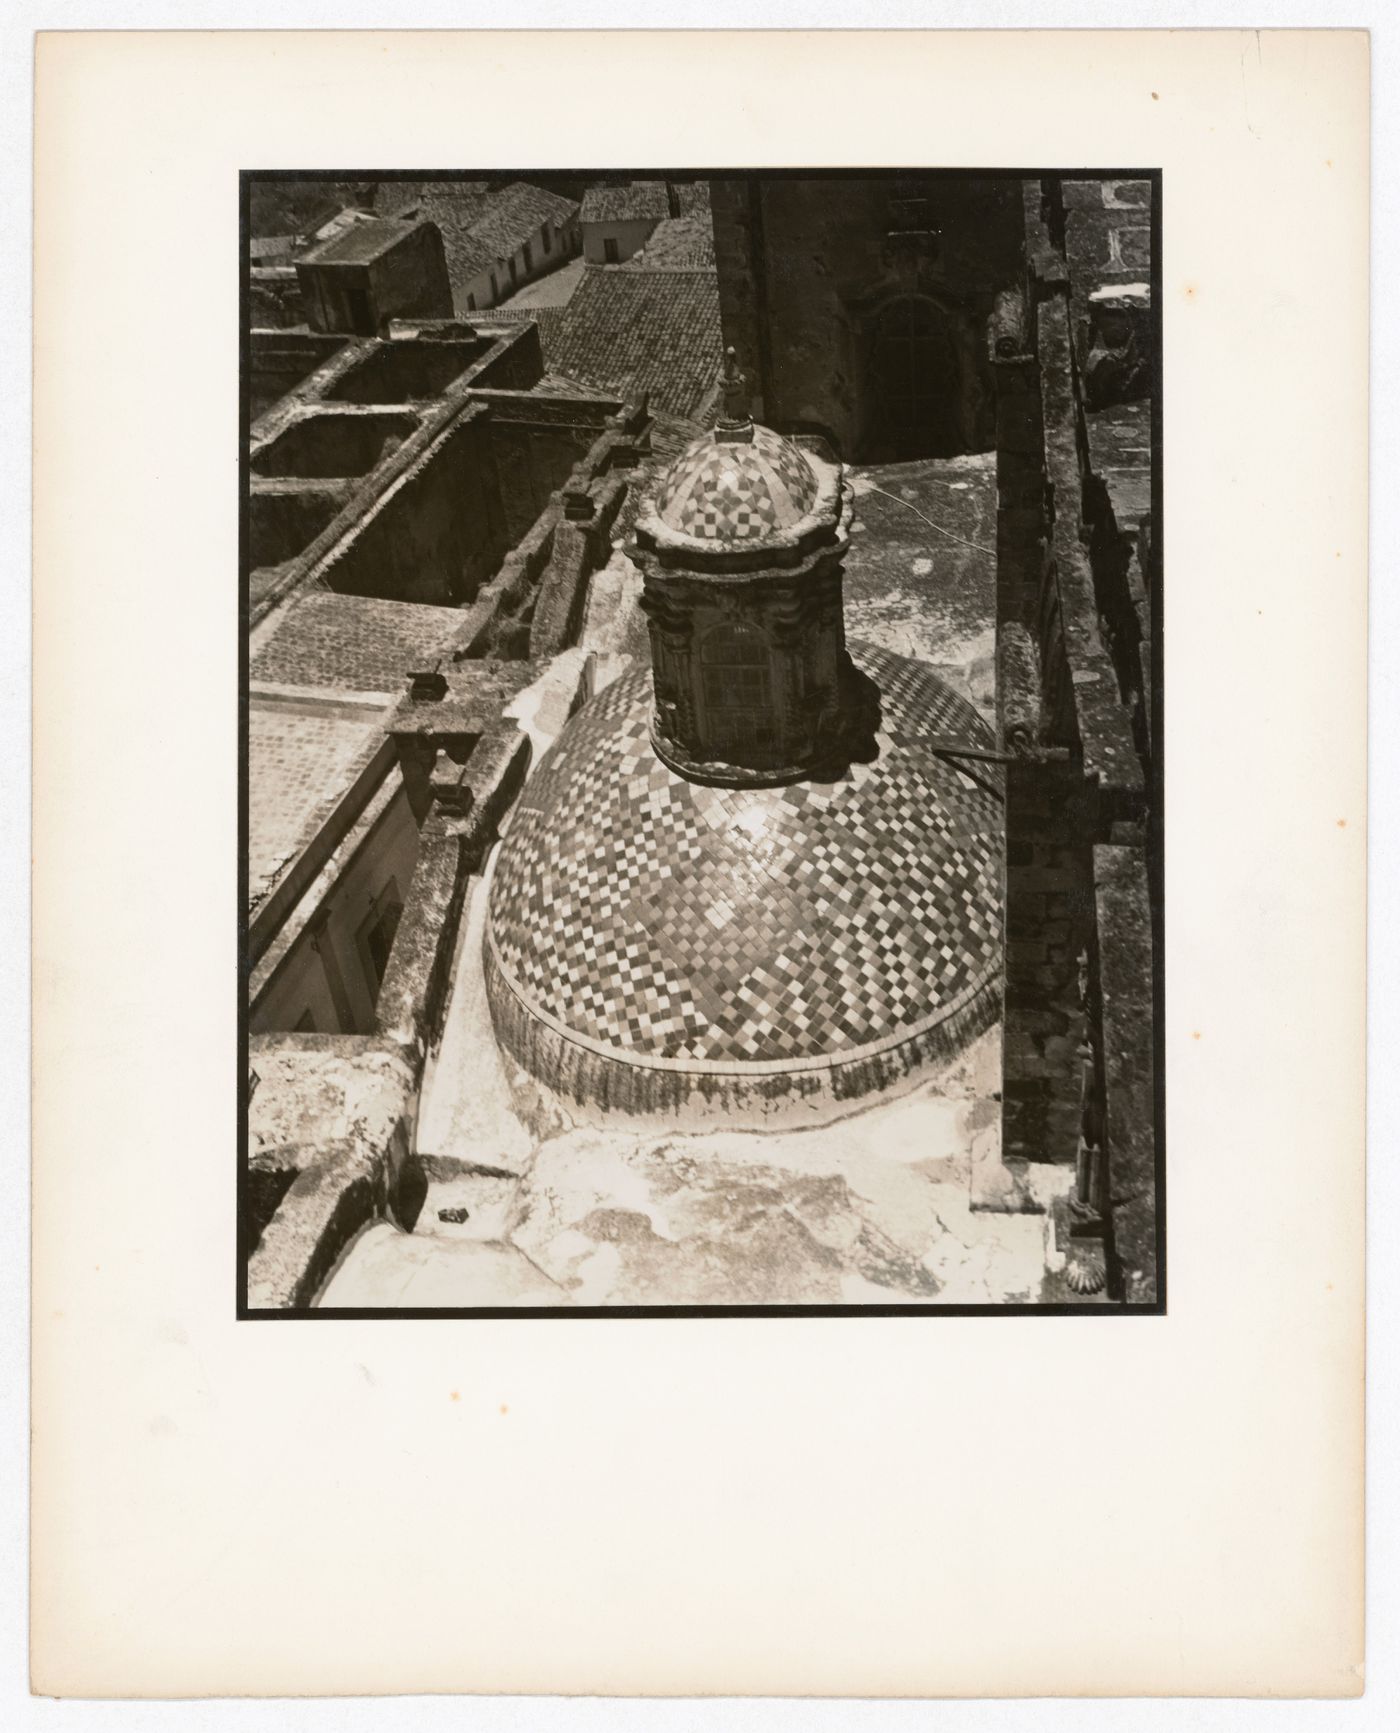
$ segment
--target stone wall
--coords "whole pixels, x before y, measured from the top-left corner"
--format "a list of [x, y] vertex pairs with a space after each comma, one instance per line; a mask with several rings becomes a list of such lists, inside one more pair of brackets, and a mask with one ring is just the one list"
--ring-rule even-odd
[[240, 1202], [240, 1239], [247, 1251], [247, 1305], [254, 1310], [298, 1309], [307, 1306], [347, 1242], [375, 1215], [390, 1212], [409, 1192], [416, 1081], [412, 1067], [392, 1044], [370, 1037], [284, 1034], [255, 1035], [249, 1041], [249, 1067], [256, 1080], [249, 1103], [248, 1175]]
[[1096, 1044], [1098, 1115], [1108, 1160], [1105, 1176], [1112, 1297], [1132, 1302], [1154, 1300], [1159, 1292], [1159, 1239], [1153, 1050], [1153, 939], [1148, 875], [1141, 847], [1102, 845], [1094, 848], [1095, 913], [1093, 969], [1100, 1015]]
[[253, 473], [265, 477], [351, 479], [369, 473], [383, 458], [391, 454], [418, 426], [414, 416], [402, 412], [371, 410], [313, 411], [291, 422], [280, 434], [259, 448], [250, 463]]
[[1022, 183], [1024, 285], [999, 302], [989, 329], [989, 354], [998, 386], [998, 724], [1007, 752], [1006, 967], [1003, 1100], [1005, 1148], [1029, 1159], [1076, 1163], [1078, 1208], [1073, 1232], [1099, 1235], [1107, 1250], [1109, 1298], [1148, 1302], [1158, 1296], [1153, 982], [1155, 961], [1147, 837], [1157, 835], [1149, 807], [1150, 741], [1144, 715], [1144, 648], [1153, 630], [1143, 582], [1133, 592], [1094, 456], [1109, 447], [1090, 428], [1075, 341], [1073, 272], [1064, 250], [1066, 203], [1055, 180]]
[[[712, 207], [724, 342], [733, 346], [755, 392], [755, 413], [780, 432], [821, 434], [844, 460], [859, 462], [987, 450], [995, 443], [995, 395], [982, 337], [997, 294], [1016, 277], [1021, 239], [1016, 183], [999, 179], [926, 175], [894, 178], [747, 177], [712, 182]], [[922, 450], [891, 448], [890, 400], [900, 381], [890, 379], [885, 320], [894, 304], [917, 300], [929, 323], [933, 347], [946, 352], [946, 379], [921, 408]]]
[[651, 421], [645, 402], [629, 405], [607, 420], [599, 433], [467, 611], [455, 653], [457, 657], [539, 658], [555, 654], [572, 642], [581, 620], [588, 578], [611, 557], [611, 531], [626, 494], [626, 474], [649, 446]]
[[1025, 1159], [1069, 1163], [1076, 1159], [1080, 1112], [1079, 1077], [1074, 1056], [1085, 1034], [1077, 971], [1092, 930], [1092, 797], [1078, 765], [1066, 757], [1024, 758], [1008, 766], [1007, 783], [1003, 1133], [1006, 1154]]
[[468, 877], [479, 872], [500, 825], [524, 782], [530, 759], [529, 739], [511, 721], [502, 721], [484, 733], [455, 780], [456, 791], [450, 807], [438, 802], [430, 812], [420, 837], [420, 858], [378, 1001], [378, 1032], [422, 1057], [440, 1036], [451, 963]]
[[271, 568], [294, 560], [319, 538], [349, 502], [351, 486], [345, 482], [253, 477], [250, 485], [246, 521], [248, 561], [253, 568]]
[[[540, 517], [558, 511], [558, 491], [579, 462], [592, 463], [594, 474], [617, 462], [618, 439], [603, 458], [590, 455], [614, 424], [616, 399], [563, 397], [527, 389], [539, 379], [538, 335], [533, 328], [481, 336], [456, 321], [433, 327], [408, 326], [391, 340], [346, 344], [258, 423], [251, 453], [252, 496], [303, 494], [302, 499], [253, 502], [249, 555], [253, 623], [308, 584], [354, 596], [467, 607], [502, 569], [508, 550], [530, 537]], [[327, 465], [360, 472], [336, 480], [323, 479]], [[323, 422], [349, 430], [339, 442], [320, 432]], [[375, 436], [352, 438], [353, 428], [373, 424]], [[315, 476], [285, 474], [309, 466]]]
[[252, 1310], [307, 1308], [344, 1247], [372, 1218], [389, 1214], [409, 1229], [423, 1192], [414, 1147], [418, 1094], [427, 1053], [440, 1036], [467, 882], [478, 871], [524, 781], [530, 745], [512, 722], [499, 720], [483, 732], [464, 766], [454, 774], [449, 799], [435, 803], [423, 825], [416, 866], [377, 1004], [375, 1031], [366, 1037], [282, 1033], [253, 1035], [249, 1044], [249, 1068], [258, 1078], [250, 1100], [248, 1160], [240, 1212], [240, 1239], [247, 1254], [247, 1303]]
[[458, 379], [483, 358], [486, 345], [472, 335], [464, 338], [431, 340], [408, 337], [374, 345], [324, 391], [327, 400], [369, 404], [396, 404], [424, 401], [441, 396]]
[[460, 418], [418, 463], [387, 485], [363, 520], [341, 541], [319, 574], [325, 586], [340, 593], [457, 607], [473, 599], [479, 587], [496, 571], [512, 539], [493, 480], [489, 431], [483, 414]]
[[387, 901], [401, 902], [414, 875], [420, 837], [398, 774], [391, 772], [345, 837], [330, 851], [309, 896], [288, 916], [256, 962], [249, 985], [249, 1024], [255, 1032], [297, 1029], [309, 1013], [315, 1031], [365, 1034], [374, 1028], [379, 980], [363, 929]]
[[606, 427], [610, 406], [608, 400], [582, 400], [532, 392], [527, 394], [482, 389], [474, 396], [489, 407], [489, 430], [492, 466], [508, 538], [514, 544], [525, 535], [578, 462], [584, 461]]
[[370, 270], [372, 302], [378, 325], [382, 325], [394, 317], [451, 318], [453, 311], [453, 300], [441, 232], [433, 222], [421, 222], [398, 244], [375, 258]]
[[319, 369], [331, 361], [344, 346], [343, 339], [308, 332], [255, 328], [249, 333], [247, 355], [250, 425], [258, 422], [269, 410], [306, 382]]
[[[457, 686], [439, 704], [410, 702], [389, 721], [415, 829], [416, 859], [368, 1035], [337, 1037], [266, 1033], [252, 1037], [252, 1068], [259, 1073], [242, 1224], [252, 1307], [306, 1307], [349, 1238], [376, 1214], [412, 1214], [414, 1116], [425, 1057], [440, 1035], [465, 895], [525, 778], [530, 745], [502, 708], [539, 672], [528, 656], [551, 657], [577, 636], [590, 574], [606, 561], [630, 471], [649, 446], [651, 419], [644, 401], [624, 409], [613, 399], [560, 398], [517, 390], [518, 362], [478, 391], [476, 371], [457, 377], [445, 398], [406, 410], [365, 404], [365, 364], [384, 344], [348, 344], [262, 420], [254, 442], [253, 466], [317, 472], [293, 478], [255, 473], [253, 492], [328, 499], [342, 507], [316, 541], [262, 592], [255, 619], [303, 587], [407, 600], [465, 602], [445, 656]], [[380, 1107], [351, 1125], [322, 1109], [327, 1065], [347, 1096], [368, 1089]], [[379, 437], [402, 440], [360, 478], [327, 479], [320, 471], [358, 467]], [[273, 994], [284, 957], [268, 955], [258, 990]], [[268, 1118], [303, 1112], [303, 1132], [267, 1131]], [[511, 341], [488, 349], [497, 360], [531, 346]], [[359, 369], [359, 386], [330, 391]]]
[[765, 253], [757, 177], [718, 178], [710, 182], [711, 213], [720, 296], [722, 339], [726, 350], [732, 348], [749, 387], [751, 411], [755, 419], [766, 425], [772, 425], [765, 390], [769, 369], [764, 321], [766, 309]]

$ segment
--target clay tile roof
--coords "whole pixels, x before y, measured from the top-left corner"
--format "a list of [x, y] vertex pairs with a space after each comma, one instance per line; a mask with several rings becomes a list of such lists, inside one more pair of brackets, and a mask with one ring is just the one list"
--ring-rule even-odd
[[635, 181], [622, 185], [605, 185], [592, 188], [585, 193], [581, 209], [581, 221], [586, 222], [606, 222], [665, 218], [670, 213], [665, 181]]
[[605, 267], [589, 267], [568, 306], [556, 310], [552, 328], [541, 320], [541, 339], [548, 368], [626, 398], [648, 391], [655, 408], [679, 416], [700, 416], [715, 392], [722, 356], [717, 279], [714, 271], [634, 271]]
[[618, 268], [647, 270], [698, 269], [716, 269], [711, 219], [707, 211], [690, 215], [665, 219], [658, 224], [643, 248]]
[[674, 182], [681, 217], [700, 212], [709, 212], [711, 208], [710, 185], [708, 179], [689, 182]]
[[251, 677], [253, 681], [398, 694], [409, 671], [447, 656], [465, 615], [458, 609], [311, 590], [292, 603], [252, 660]]
[[488, 311], [472, 315], [482, 329], [498, 323], [514, 327], [534, 323], [539, 326], [541, 345], [548, 363], [552, 344], [557, 336], [564, 308], [543, 306], [495, 307]]
[[[395, 216], [416, 203], [438, 203], [450, 206], [461, 212], [477, 213], [491, 194], [491, 184], [485, 180], [441, 181], [415, 180], [388, 180], [377, 183], [372, 206], [376, 215]], [[425, 208], [423, 215], [433, 214]]]
[[296, 235], [276, 235], [272, 236], [252, 236], [249, 241], [249, 258], [255, 264], [278, 258], [288, 260], [298, 251], [302, 243]]
[[559, 227], [578, 211], [577, 203], [525, 182], [516, 182], [509, 185], [488, 202], [482, 213], [471, 225], [470, 236], [480, 245], [494, 250], [493, 257], [508, 258], [547, 221]]
[[434, 223], [442, 234], [449, 279], [455, 296], [460, 293], [464, 304], [467, 283], [494, 264], [496, 254], [473, 236], [472, 229], [492, 197], [492, 190], [486, 182], [397, 181], [381, 183], [375, 195], [376, 213], [398, 215], [413, 210]]

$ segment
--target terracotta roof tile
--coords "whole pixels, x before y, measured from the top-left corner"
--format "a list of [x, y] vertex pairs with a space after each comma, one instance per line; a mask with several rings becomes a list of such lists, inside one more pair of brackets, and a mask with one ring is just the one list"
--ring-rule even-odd
[[525, 182], [510, 184], [488, 203], [481, 215], [473, 222], [470, 232], [474, 240], [488, 248], [495, 248], [495, 257], [508, 258], [548, 220], [559, 227], [577, 212], [579, 206], [575, 202]]
[[376, 195], [376, 211], [397, 214], [414, 210], [437, 225], [443, 236], [449, 279], [461, 313], [468, 283], [519, 249], [547, 220], [561, 226], [578, 209], [576, 203], [526, 182], [514, 182], [497, 189], [482, 181], [457, 182], [383, 182]]
[[670, 213], [665, 181], [659, 180], [644, 180], [618, 185], [604, 185], [591, 188], [585, 194], [581, 209], [581, 221], [586, 222], [611, 222], [664, 218]]
[[548, 365], [552, 344], [557, 337], [561, 319], [567, 308], [534, 306], [526, 307], [493, 307], [475, 316], [483, 327], [498, 323], [513, 327], [534, 323], [539, 326], [541, 344]]
[[490, 188], [484, 182], [381, 182], [374, 206], [379, 214], [399, 214], [411, 210], [420, 212], [422, 217], [435, 223], [442, 235], [449, 279], [455, 293], [483, 268], [480, 261], [484, 250], [472, 239], [471, 228], [490, 197]]
[[417, 222], [373, 219], [366, 222], [347, 227], [311, 248], [301, 256], [305, 263], [330, 264], [365, 263], [377, 258], [397, 245], [418, 226]]
[[376, 215], [387, 216], [399, 215], [407, 207], [418, 202], [437, 202], [450, 204], [459, 211], [479, 210], [492, 193], [491, 183], [484, 180], [441, 181], [421, 180], [388, 180], [377, 183], [372, 206]]
[[552, 329], [541, 320], [541, 340], [549, 368], [625, 397], [648, 391], [656, 408], [675, 415], [701, 417], [716, 388], [722, 357], [717, 277], [713, 271], [653, 271], [590, 267], [567, 307], [556, 311]]
[[642, 249], [618, 268], [636, 270], [715, 269], [715, 257], [711, 219], [708, 212], [697, 212], [691, 215], [665, 219], [657, 225]]
[[707, 180], [674, 183], [681, 217], [703, 212], [707, 213], [711, 210], [710, 185]]
[[273, 634], [252, 660], [251, 677], [254, 681], [398, 694], [409, 671], [445, 656], [464, 618], [461, 610], [376, 598], [311, 591], [291, 603]]

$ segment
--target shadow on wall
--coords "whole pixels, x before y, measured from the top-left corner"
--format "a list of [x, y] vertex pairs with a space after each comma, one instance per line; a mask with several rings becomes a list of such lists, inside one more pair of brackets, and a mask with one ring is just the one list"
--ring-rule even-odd
[[943, 307], [931, 296], [910, 294], [893, 296], [860, 324], [857, 334], [860, 430], [855, 461], [871, 463], [947, 457], [994, 447], [996, 411], [982, 384], [979, 336], [975, 320]]
[[364, 476], [402, 443], [418, 424], [412, 414], [379, 413], [367, 414], [312, 414], [294, 422], [252, 458], [250, 467], [255, 474], [271, 477], [346, 479]]
[[326, 398], [344, 402], [372, 404], [424, 401], [440, 396], [454, 380], [490, 349], [490, 342], [483, 340], [460, 342], [402, 339], [384, 345], [350, 369], [324, 393]]
[[284, 490], [272, 489], [251, 491], [248, 501], [248, 561], [250, 568], [274, 567], [295, 558], [325, 529], [344, 503], [342, 493], [332, 489], [307, 489], [291, 486]]

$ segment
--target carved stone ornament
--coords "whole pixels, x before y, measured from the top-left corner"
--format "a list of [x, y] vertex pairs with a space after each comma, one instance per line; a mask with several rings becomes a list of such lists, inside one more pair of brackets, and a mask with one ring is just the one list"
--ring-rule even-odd
[[1102, 1291], [1106, 1282], [1105, 1266], [1096, 1258], [1074, 1258], [1068, 1265], [1066, 1273], [1067, 1284], [1073, 1292], [1086, 1295], [1096, 1294]]

